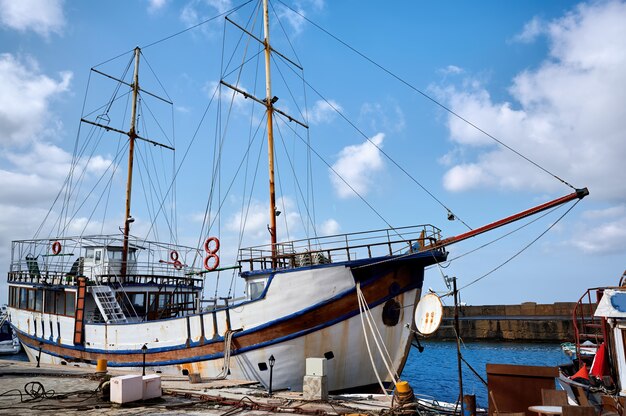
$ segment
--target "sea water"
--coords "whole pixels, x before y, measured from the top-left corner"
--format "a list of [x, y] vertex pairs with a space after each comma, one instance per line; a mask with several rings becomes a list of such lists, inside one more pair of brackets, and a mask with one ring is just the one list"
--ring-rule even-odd
[[[426, 342], [422, 341], [425, 350], [421, 353], [416, 348], [412, 348], [401, 378], [409, 382], [418, 396], [425, 396], [446, 402], [455, 402], [459, 396], [459, 391], [456, 342]], [[559, 344], [494, 343], [466, 343], [461, 345], [461, 353], [463, 357], [482, 378], [487, 382], [486, 363], [544, 366], [555, 366], [567, 363], [572, 361], [562, 352]], [[477, 406], [486, 408], [488, 404], [486, 387], [480, 379], [470, 370], [466, 364], [462, 362], [464, 394], [472, 394], [476, 395]]]

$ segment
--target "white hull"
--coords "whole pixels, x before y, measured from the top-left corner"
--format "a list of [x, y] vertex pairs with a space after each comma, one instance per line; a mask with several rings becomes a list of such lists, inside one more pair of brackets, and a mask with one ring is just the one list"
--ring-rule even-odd
[[[15, 309], [10, 310], [12, 321], [18, 330], [30, 360], [36, 362], [39, 354], [39, 342], [43, 339], [41, 362], [93, 367], [97, 357], [108, 359], [110, 367], [120, 367], [140, 372], [142, 362], [141, 347], [147, 345], [147, 371], [175, 374], [197, 373], [206, 378], [218, 377], [224, 365], [225, 336], [228, 320], [231, 328], [238, 331], [232, 340], [229, 378], [253, 380], [269, 385], [269, 369], [263, 368], [272, 354], [276, 359], [273, 374], [273, 388], [301, 390], [305, 369], [305, 359], [311, 357], [327, 357], [328, 385], [331, 392], [379, 384], [371, 362], [357, 305], [355, 278], [350, 268], [340, 265], [326, 265], [276, 274], [269, 280], [263, 297], [226, 309], [179, 318], [124, 324], [85, 324], [84, 346], [73, 344], [75, 318]], [[402, 370], [410, 347], [413, 312], [419, 296], [423, 271], [422, 267], [405, 267], [404, 280], [397, 280], [403, 285], [410, 282], [406, 289], [391, 297], [389, 293], [398, 273], [396, 269], [363, 285], [363, 293], [370, 304], [372, 316], [391, 358], [391, 367], [396, 373]], [[371, 354], [376, 371], [384, 382], [391, 383], [391, 377], [370, 337]], [[384, 305], [398, 301], [399, 315], [393, 325], [383, 323]], [[324, 322], [310, 323], [311, 319], [327, 313]]]

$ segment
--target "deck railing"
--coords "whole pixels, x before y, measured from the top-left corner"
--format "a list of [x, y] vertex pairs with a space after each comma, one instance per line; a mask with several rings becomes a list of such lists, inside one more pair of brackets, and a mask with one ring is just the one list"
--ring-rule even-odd
[[[96, 284], [125, 283], [186, 284], [197, 287], [201, 285], [201, 279], [189, 277], [196, 274], [201, 270], [193, 265], [193, 259], [197, 257], [199, 250], [185, 246], [131, 239], [130, 245], [133, 255], [129, 257], [126, 277], [120, 277], [121, 259], [108, 257], [108, 253], [121, 254], [122, 240], [121, 236], [90, 236], [88, 237], [72, 237], [56, 239], [22, 240], [12, 242], [12, 259], [8, 276], [9, 282], [18, 282], [63, 285], [76, 285], [76, 278], [83, 275]], [[97, 249], [102, 249], [98, 265], [92, 258], [86, 258], [88, 251], [92, 256]]]
[[335, 263], [363, 259], [399, 255], [424, 250], [441, 239], [441, 230], [431, 225], [419, 225], [408, 227], [385, 229], [305, 239], [276, 244], [276, 257], [273, 256], [271, 245], [264, 245], [240, 249], [238, 259], [239, 264], [245, 269], [250, 270], [277, 268], [291, 268], [316, 264]]

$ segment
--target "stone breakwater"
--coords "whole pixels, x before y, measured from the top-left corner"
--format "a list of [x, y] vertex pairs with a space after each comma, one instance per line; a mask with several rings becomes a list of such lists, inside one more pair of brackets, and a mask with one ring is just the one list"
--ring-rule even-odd
[[[534, 302], [527, 302], [519, 305], [500, 305], [466, 306], [459, 306], [460, 334], [465, 341], [512, 341], [535, 342], [571, 342], [574, 338], [573, 310], [577, 303], [571, 302], [560, 302], [552, 304], [538, 304]], [[444, 317], [441, 327], [428, 339], [441, 340], [451, 340], [455, 338], [454, 329], [454, 307], [446, 306], [444, 310]], [[585, 303], [584, 307], [587, 314], [593, 309], [591, 305]]]

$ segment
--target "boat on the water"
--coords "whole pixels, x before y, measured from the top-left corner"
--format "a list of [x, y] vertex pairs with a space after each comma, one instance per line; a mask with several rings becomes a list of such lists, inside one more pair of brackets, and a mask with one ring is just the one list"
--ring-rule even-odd
[[21, 346], [17, 334], [13, 330], [8, 320], [8, 316], [7, 307], [3, 304], [0, 310], [0, 355], [15, 354], [19, 353], [21, 350]]
[[[136, 126], [139, 89], [140, 49], [135, 48], [133, 81], [121, 81], [132, 95], [130, 128], [127, 132], [109, 124], [105, 117], [81, 119], [87, 125], [125, 135], [129, 144], [128, 176], [124, 220], [119, 234], [58, 235], [13, 241], [8, 279], [10, 320], [31, 362], [94, 367], [98, 360], [107, 360], [109, 367], [151, 372], [253, 380], [278, 388], [302, 389], [306, 357], [326, 358], [327, 389], [333, 392], [364, 391], [392, 385], [404, 367], [415, 331], [414, 312], [420, 297], [425, 267], [447, 260], [446, 246], [587, 195], [586, 188], [457, 236], [444, 238], [440, 229], [430, 224], [396, 227], [279, 242], [276, 221], [278, 215], [273, 176], [273, 115], [294, 119], [276, 108], [269, 81], [270, 53], [267, 0], [263, 2], [264, 39], [258, 39], [242, 28], [243, 32], [263, 45], [267, 71], [266, 98], [258, 99], [236, 85], [221, 83], [264, 107], [267, 122], [269, 181], [270, 187], [268, 228], [270, 243], [239, 249], [234, 265], [220, 265], [220, 237], [205, 233], [196, 247], [134, 236], [130, 231], [134, 143], [146, 142], [152, 146], [161, 145], [138, 134]], [[245, 282], [245, 296], [205, 296], [206, 277], [233, 271]]]
[[[626, 384], [626, 351], [624, 347], [626, 339], [626, 270], [621, 277], [618, 285], [614, 287], [598, 287], [589, 289], [582, 295], [573, 312], [575, 333], [573, 360], [573, 364], [561, 366], [558, 382], [567, 393], [571, 399], [581, 405], [593, 405], [599, 412], [608, 411], [623, 414], [625, 408]], [[588, 350], [590, 344], [596, 345], [593, 351]]]

